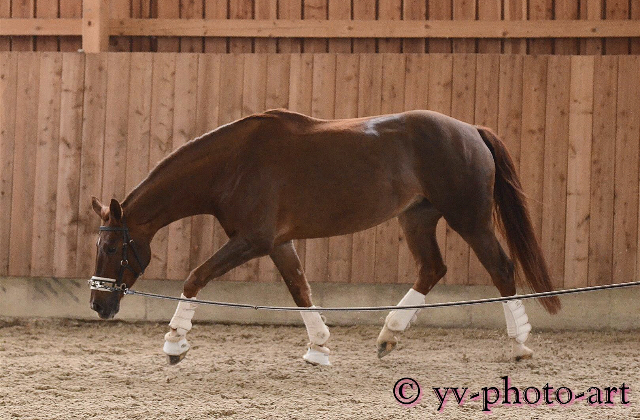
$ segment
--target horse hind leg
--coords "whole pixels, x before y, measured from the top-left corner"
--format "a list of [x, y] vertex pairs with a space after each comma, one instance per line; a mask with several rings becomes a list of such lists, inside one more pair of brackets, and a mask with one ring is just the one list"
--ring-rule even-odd
[[[311, 298], [311, 291], [292, 241], [289, 241], [274, 248], [270, 255], [272, 260], [281, 274], [295, 302], [298, 307], [314, 307]], [[305, 311], [300, 311], [301, 315], [305, 324], [309, 338], [309, 342], [306, 353], [302, 357], [307, 363], [326, 366], [331, 365], [329, 358], [330, 351], [325, 345], [330, 336], [330, 332], [319, 312]]]
[[[514, 263], [503, 250], [494, 233], [492, 228], [485, 228], [472, 235], [465, 235], [465, 239], [477, 255], [480, 261], [490, 274], [492, 281], [502, 296], [512, 296], [516, 294]], [[512, 300], [502, 303], [506, 321], [508, 334], [511, 339], [511, 349], [512, 355], [516, 361], [532, 358], [533, 351], [524, 344], [528, 337], [531, 328], [522, 300]]]
[[[441, 214], [426, 200], [403, 212], [398, 218], [405, 235], [408, 246], [418, 265], [419, 275], [413, 286], [398, 304], [398, 306], [404, 306], [424, 304], [425, 296], [446, 273], [446, 267], [442, 259], [435, 235], [436, 227]], [[398, 342], [396, 334], [404, 331], [417, 316], [419, 310], [415, 309], [391, 311], [385, 319], [385, 323], [377, 339], [378, 357], [382, 358], [394, 350]]]

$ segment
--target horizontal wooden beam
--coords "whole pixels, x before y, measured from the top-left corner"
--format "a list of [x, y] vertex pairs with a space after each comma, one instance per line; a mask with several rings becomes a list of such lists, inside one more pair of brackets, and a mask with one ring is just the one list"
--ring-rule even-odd
[[[514, 21], [398, 21], [312, 20], [255, 20], [233, 19], [213, 20], [191, 19], [110, 19], [108, 32], [112, 36], [248, 37], [257, 38], [458, 38], [594, 38], [640, 37], [640, 20], [566, 20]], [[82, 36], [82, 19], [10, 19], [0, 19], [0, 36], [41, 35]]]
[[393, 21], [376, 20], [372, 21], [338, 20], [210, 20], [188, 19], [119, 19], [110, 21], [111, 35], [134, 36], [183, 36], [216, 37], [301, 38], [573, 38], [614, 37], [640, 37], [640, 21], [603, 21], [572, 20], [562, 21]]
[[82, 36], [82, 19], [33, 18], [6, 18], [0, 20], [0, 36], [27, 36], [31, 35], [36, 36]]

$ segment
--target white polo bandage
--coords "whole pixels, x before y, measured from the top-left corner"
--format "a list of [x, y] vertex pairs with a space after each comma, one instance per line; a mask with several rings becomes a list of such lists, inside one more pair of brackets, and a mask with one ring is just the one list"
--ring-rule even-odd
[[531, 326], [528, 321], [528, 317], [523, 304], [521, 300], [513, 300], [511, 301], [503, 302], [503, 306], [506, 320], [508, 336], [515, 339], [518, 343], [522, 344], [526, 341], [531, 330]]
[[[385, 323], [388, 329], [394, 331], [404, 331], [412, 321], [415, 321], [419, 309], [406, 309], [404, 310], [395, 310], [390, 312], [385, 319]], [[421, 305], [425, 303], [425, 295], [411, 288], [398, 304], [397, 306], [406, 306]]]
[[319, 312], [314, 312], [300, 311], [301, 315], [305, 324], [308, 334], [310, 342], [315, 345], [322, 346], [326, 343], [330, 336], [330, 333], [321, 316]]
[[[178, 336], [184, 336], [192, 327], [192, 323], [191, 321], [193, 317], [195, 312], [196, 304], [190, 302], [184, 301], [180, 301], [172, 318], [169, 324], [169, 326], [177, 331]], [[183, 293], [180, 298], [187, 299]]]

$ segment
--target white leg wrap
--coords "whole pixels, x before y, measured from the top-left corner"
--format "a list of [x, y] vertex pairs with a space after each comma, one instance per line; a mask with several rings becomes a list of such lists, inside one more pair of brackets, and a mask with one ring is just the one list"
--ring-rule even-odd
[[310, 342], [315, 345], [322, 346], [326, 343], [330, 336], [329, 330], [322, 319], [321, 315], [317, 312], [313, 312], [301, 311], [301, 315], [305, 324], [308, 334]]
[[[385, 324], [390, 331], [404, 331], [409, 325], [413, 321], [417, 318], [417, 313], [420, 309], [407, 309], [405, 310], [394, 310], [389, 313], [385, 320]], [[420, 305], [425, 303], [425, 295], [418, 292], [414, 289], [412, 287], [396, 306], [403, 306]]]
[[[193, 317], [195, 312], [196, 304], [189, 302], [184, 301], [180, 301], [172, 318], [169, 324], [170, 327], [177, 330], [177, 336], [184, 336], [192, 327], [192, 323], [191, 321]], [[181, 298], [187, 299], [182, 293]]]
[[531, 330], [531, 326], [528, 319], [524, 306], [521, 300], [513, 300], [511, 301], [503, 302], [503, 306], [506, 320], [508, 336], [515, 339], [519, 344], [523, 344], [527, 339]]

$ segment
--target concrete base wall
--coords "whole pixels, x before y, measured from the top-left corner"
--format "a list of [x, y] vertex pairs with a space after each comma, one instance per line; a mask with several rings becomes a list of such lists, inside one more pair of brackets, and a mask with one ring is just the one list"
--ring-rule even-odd
[[[536, 302], [525, 301], [528, 314], [534, 329], [640, 329], [640, 289], [626, 288], [562, 296], [563, 309], [557, 316], [550, 316]], [[38, 278], [0, 278], [0, 317], [51, 317], [85, 319], [99, 319], [89, 307], [90, 290], [85, 280]], [[313, 297], [315, 305], [326, 307], [347, 306], [380, 306], [396, 304], [408, 290], [409, 284], [360, 284], [312, 283]], [[199, 295], [200, 299], [266, 305], [293, 306], [293, 301], [283, 283], [211, 282]], [[441, 327], [505, 328], [502, 305], [497, 303], [461, 307], [425, 309], [418, 316], [418, 325]], [[204, 306], [196, 311], [195, 320], [234, 323], [286, 324], [302, 324], [299, 313], [262, 311]], [[176, 307], [176, 302], [127, 295], [122, 301], [121, 310], [115, 319], [168, 322]], [[427, 303], [484, 298], [498, 296], [497, 290], [491, 286], [464, 286], [438, 285], [427, 296]], [[332, 312], [326, 314], [329, 325], [375, 324], [382, 325], [387, 312]], [[182, 290], [182, 283], [177, 281], [141, 280], [136, 283], [136, 290], [175, 296], [179, 296]]]

